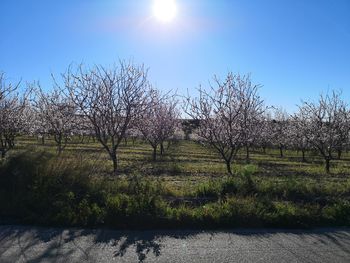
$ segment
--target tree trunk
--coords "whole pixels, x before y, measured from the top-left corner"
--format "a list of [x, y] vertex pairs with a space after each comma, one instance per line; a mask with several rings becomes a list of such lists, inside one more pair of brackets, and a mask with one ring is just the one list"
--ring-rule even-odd
[[280, 151], [280, 158], [283, 158], [284, 157], [283, 152], [283, 146], [281, 146], [279, 147]]
[[163, 155], [164, 151], [163, 141], [160, 145], [160, 154]]
[[62, 145], [60, 142], [57, 147], [58, 156], [59, 155], [61, 155], [62, 151]]
[[305, 150], [302, 150], [302, 162], [306, 162], [305, 154]]
[[153, 161], [156, 161], [157, 151], [157, 146], [153, 146]]
[[41, 138], [42, 145], [45, 145], [45, 137], [43, 135]]
[[4, 159], [6, 155], [6, 151], [5, 150], [1, 150], [1, 158]]
[[127, 138], [125, 136], [124, 141], [125, 146], [127, 146]]
[[264, 146], [261, 148], [263, 149], [263, 153], [266, 154], [266, 147]]
[[226, 164], [227, 170], [229, 174], [229, 175], [233, 176], [233, 174], [231, 166], [231, 161], [227, 161], [226, 159]]
[[113, 163], [113, 173], [116, 177], [117, 174], [118, 164], [116, 152], [115, 152], [111, 154], [111, 158]]
[[117, 155], [117, 150], [115, 146], [113, 146], [110, 148], [109, 148], [105, 146], [105, 147], [107, 150], [112, 161], [113, 165], [113, 175], [117, 175], [118, 164]]
[[15, 143], [14, 139], [9, 139], [8, 144], [10, 149], [11, 149], [15, 147]]
[[54, 139], [57, 145], [57, 154], [60, 155], [62, 151], [62, 135], [60, 134], [54, 134]]
[[246, 145], [246, 163], [249, 164], [250, 162], [250, 158], [249, 145]]
[[326, 168], [326, 173], [330, 173], [330, 159], [328, 156], [325, 160], [326, 161], [325, 170]]
[[340, 160], [342, 155], [342, 151], [340, 148], [338, 151], [338, 160]]

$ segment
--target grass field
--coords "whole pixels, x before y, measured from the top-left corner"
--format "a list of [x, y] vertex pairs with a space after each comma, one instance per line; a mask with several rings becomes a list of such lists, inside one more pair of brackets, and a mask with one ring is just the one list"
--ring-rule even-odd
[[[16, 148], [2, 165], [4, 177], [2, 192], [2, 216], [22, 219], [26, 222], [43, 223], [36, 213], [54, 202], [58, 208], [45, 217], [45, 222], [50, 224], [89, 225], [105, 224], [118, 227], [188, 227], [263, 226], [300, 227], [338, 225], [350, 225], [350, 154], [344, 154], [341, 160], [332, 161], [332, 174], [325, 174], [322, 159], [312, 152], [307, 154], [307, 162], [301, 162], [301, 154], [294, 151], [285, 151], [285, 158], [279, 158], [279, 150], [269, 149], [264, 154], [260, 149], [252, 150], [250, 163], [246, 164], [244, 152], [240, 153], [234, 165], [235, 176], [228, 178], [225, 164], [212, 149], [191, 141], [179, 141], [166, 144], [165, 156], [159, 156], [156, 162], [152, 161], [152, 148], [146, 143], [142, 141], [122, 143], [119, 152], [119, 177], [111, 176], [112, 163], [98, 142], [80, 143], [78, 138], [70, 142], [61, 157], [56, 157], [54, 141], [48, 139], [43, 146], [35, 138], [20, 138]], [[52, 197], [38, 207], [33, 200], [44, 199], [52, 193]], [[40, 170], [32, 173], [13, 180], [13, 174], [25, 174], [29, 170]], [[19, 182], [23, 180], [33, 187], [29, 190]], [[60, 178], [52, 182], [43, 175]], [[14, 196], [22, 191], [24, 200]], [[9, 189], [11, 184], [15, 191], [11, 194]], [[48, 159], [45, 164], [40, 158]], [[28, 181], [24, 180], [26, 176], [32, 179]], [[25, 162], [22, 166], [17, 163]], [[47, 168], [35, 168], [41, 166]]]

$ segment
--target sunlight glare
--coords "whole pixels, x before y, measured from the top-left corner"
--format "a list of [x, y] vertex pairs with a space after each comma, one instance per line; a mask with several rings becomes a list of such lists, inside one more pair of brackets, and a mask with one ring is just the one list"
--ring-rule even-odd
[[172, 21], [175, 17], [177, 12], [177, 8], [175, 0], [154, 0], [153, 5], [153, 13], [155, 17], [159, 20], [163, 22], [168, 22]]

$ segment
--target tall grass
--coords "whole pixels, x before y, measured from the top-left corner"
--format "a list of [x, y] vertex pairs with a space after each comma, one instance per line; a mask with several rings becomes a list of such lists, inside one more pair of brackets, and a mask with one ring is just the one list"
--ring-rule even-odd
[[88, 226], [106, 225], [121, 228], [190, 227], [231, 227], [236, 226], [259, 227], [264, 226], [295, 227], [341, 225], [350, 225], [350, 179], [322, 184], [316, 179], [292, 178], [278, 181], [274, 179], [257, 176], [258, 169], [255, 165], [241, 166], [234, 177], [213, 178], [202, 183], [178, 196], [161, 180], [138, 175], [126, 176], [117, 178], [98, 174], [100, 170], [95, 163], [76, 156], [57, 156], [49, 152], [31, 151], [15, 154], [0, 165], [0, 217], [12, 218], [24, 223], [47, 224], [51, 225]]

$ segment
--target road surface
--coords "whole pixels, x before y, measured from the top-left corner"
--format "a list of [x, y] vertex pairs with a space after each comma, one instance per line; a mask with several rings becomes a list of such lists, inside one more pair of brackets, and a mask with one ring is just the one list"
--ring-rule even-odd
[[126, 231], [79, 229], [47, 228], [24, 226], [0, 226], [0, 262], [10, 263], [19, 262], [148, 262], [281, 262], [350, 262], [350, 229], [338, 229], [296, 230], [273, 230], [269, 229], [247, 230], [197, 231], [192, 230], [186, 231], [161, 230], [147, 231]]

